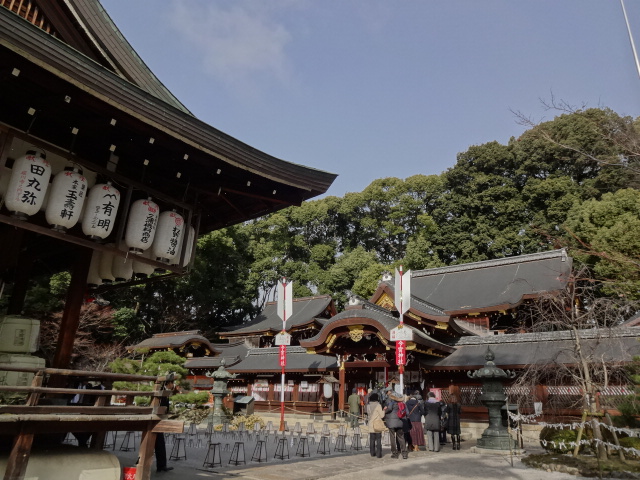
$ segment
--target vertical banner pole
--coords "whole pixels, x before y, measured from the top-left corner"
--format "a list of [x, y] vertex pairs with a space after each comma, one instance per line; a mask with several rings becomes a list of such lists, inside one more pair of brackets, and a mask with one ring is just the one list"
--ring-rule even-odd
[[[395, 301], [396, 307], [399, 313], [399, 324], [398, 329], [401, 330], [404, 328], [404, 314], [410, 309], [410, 286], [411, 270], [404, 273], [401, 266], [396, 270], [395, 285]], [[403, 336], [399, 336], [400, 340], [396, 341], [396, 362], [398, 369], [400, 384], [401, 394], [404, 394], [404, 368], [406, 361], [406, 342]]]
[[[292, 284], [287, 282], [285, 277], [278, 284], [278, 298], [277, 311], [278, 315], [283, 321], [282, 331], [280, 335], [283, 338], [287, 336], [286, 331], [286, 325], [287, 317], [291, 314], [293, 302], [292, 293]], [[280, 345], [280, 365], [282, 369], [281, 374], [280, 413], [280, 429], [284, 436], [285, 424], [284, 418], [285, 406], [285, 387], [286, 347], [289, 341], [283, 341]]]

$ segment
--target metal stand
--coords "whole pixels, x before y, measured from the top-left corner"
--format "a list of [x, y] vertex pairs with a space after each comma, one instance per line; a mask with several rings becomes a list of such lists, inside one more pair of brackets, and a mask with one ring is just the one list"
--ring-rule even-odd
[[[287, 459], [289, 459], [289, 450], [288, 443], [286, 438], [283, 433], [283, 435], [282, 436], [278, 438], [278, 445], [275, 453], [274, 458], [283, 459], [281, 460], [285, 459], [285, 454]], [[286, 454], [285, 452], [286, 449]]]
[[[246, 465], [245, 457], [244, 442], [240, 441], [236, 441], [233, 448], [229, 462], [229, 464], [238, 465], [241, 463]], [[239, 459], [239, 454], [241, 450], [242, 454], [242, 460]]]
[[135, 449], [135, 432], [131, 431], [127, 431], [124, 437], [120, 447], [119, 450], [127, 452]]
[[181, 435], [176, 435], [175, 440], [169, 459], [172, 460], [178, 460], [187, 459], [185, 444], [185, 437], [182, 433]]
[[317, 453], [319, 454], [326, 455], [331, 453], [330, 450], [330, 444], [329, 437], [325, 436], [322, 436], [318, 445]]
[[[222, 445], [218, 442], [215, 443], [210, 443], [208, 449], [206, 457], [204, 461], [203, 466], [204, 467], [212, 468], [218, 466], [222, 467], [220, 450]], [[211, 461], [209, 461], [210, 455], [211, 457]]]
[[352, 439], [351, 448], [353, 450], [354, 450], [358, 451], [363, 449], [362, 443], [361, 440], [361, 432], [359, 427], [354, 428], [354, 434]]
[[252, 461], [261, 463], [262, 462], [267, 462], [267, 458], [266, 441], [258, 439], [251, 460]]
[[298, 446], [296, 452], [295, 456], [305, 457], [309, 457], [310, 455], [310, 451], [309, 449], [308, 438], [305, 436], [299, 438]]

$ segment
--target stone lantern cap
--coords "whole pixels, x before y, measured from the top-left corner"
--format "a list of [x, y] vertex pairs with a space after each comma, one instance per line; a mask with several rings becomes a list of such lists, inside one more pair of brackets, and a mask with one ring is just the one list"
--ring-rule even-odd
[[474, 372], [471, 371], [467, 372], [468, 377], [481, 380], [500, 379], [511, 379], [515, 377], [515, 372], [510, 371], [506, 371], [496, 366], [494, 362], [495, 355], [488, 345], [485, 357], [486, 363], [483, 367]]

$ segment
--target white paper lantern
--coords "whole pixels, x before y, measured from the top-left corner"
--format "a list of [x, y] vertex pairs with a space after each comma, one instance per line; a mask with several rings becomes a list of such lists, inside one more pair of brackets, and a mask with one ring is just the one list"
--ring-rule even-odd
[[75, 167], [67, 167], [55, 176], [51, 186], [45, 214], [46, 222], [53, 226], [53, 230], [64, 231], [73, 227], [78, 222], [87, 191], [87, 183], [86, 178], [82, 175], [82, 171]]
[[330, 383], [324, 383], [323, 386], [323, 396], [328, 399], [332, 397], [333, 391], [332, 384]]
[[125, 233], [125, 242], [128, 247], [130, 252], [139, 254], [151, 247], [154, 240], [159, 214], [159, 206], [150, 199], [138, 200], [133, 203], [130, 210]]
[[131, 279], [133, 275], [133, 262], [131, 258], [127, 258], [116, 255], [113, 255], [112, 272], [114, 277], [116, 281], [127, 281]]
[[[154, 273], [155, 267], [151, 265], [138, 261], [134, 258], [132, 262], [133, 272], [137, 275], [144, 276], [148, 276]], [[150, 259], [152, 258], [152, 252], [149, 248], [137, 257], [142, 257]]]
[[180, 254], [179, 246], [184, 227], [184, 220], [182, 216], [174, 211], [165, 211], [160, 214], [158, 221], [155, 238], [152, 247], [153, 254], [158, 261], [168, 263], [174, 258]]
[[5, 204], [14, 216], [23, 219], [38, 212], [43, 202], [46, 191], [48, 187], [51, 174], [51, 167], [44, 152], [40, 150], [29, 150], [25, 156], [21, 157], [15, 161], [7, 189]]
[[[99, 273], [100, 277], [104, 283], [110, 283], [116, 280], [113, 274], [112, 269], [114, 254], [109, 251], [102, 251], [101, 254], [99, 268]], [[109, 244], [109, 246], [114, 247], [114, 244]]]
[[96, 184], [90, 190], [86, 200], [82, 223], [82, 229], [84, 234], [95, 240], [104, 239], [108, 237], [114, 228], [116, 216], [120, 201], [120, 192], [110, 184], [110, 181], [105, 184]]
[[98, 250], [93, 251], [88, 273], [87, 284], [91, 286], [98, 286], [102, 284], [102, 279], [100, 275], [100, 266], [101, 256], [102, 252]]

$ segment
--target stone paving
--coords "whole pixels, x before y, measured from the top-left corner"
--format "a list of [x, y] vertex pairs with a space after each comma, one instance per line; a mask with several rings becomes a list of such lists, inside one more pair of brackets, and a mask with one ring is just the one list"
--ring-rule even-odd
[[[453, 451], [450, 444], [445, 444], [440, 452], [410, 452], [408, 459], [392, 459], [388, 442], [383, 442], [383, 459], [370, 457], [367, 439], [368, 435], [363, 431], [361, 441], [363, 449], [358, 450], [358, 438], [354, 439], [352, 429], [346, 429], [344, 451], [336, 451], [336, 444], [341, 447], [341, 440], [337, 435], [339, 425], [332, 425], [330, 440], [330, 453], [322, 456], [318, 451], [320, 434], [308, 438], [310, 457], [295, 456], [299, 445], [298, 435], [286, 434], [289, 458], [280, 459], [273, 456], [280, 452], [272, 434], [266, 440], [266, 462], [251, 461], [256, 444], [256, 437], [245, 434], [241, 437], [220, 434], [214, 435], [213, 441], [221, 444], [221, 465], [210, 469], [203, 466], [207, 452], [208, 440], [201, 428], [197, 435], [184, 435], [186, 459], [170, 460], [168, 464], [174, 470], [167, 472], [155, 472], [155, 463], [152, 478], [171, 480], [237, 479], [252, 480], [329, 480], [370, 479], [381, 480], [403, 478], [414, 479], [427, 477], [440, 480], [468, 479], [491, 480], [565, 480], [582, 478], [556, 472], [547, 472], [526, 468], [516, 456], [502, 455], [483, 455], [472, 452], [473, 441], [462, 442], [462, 450]], [[135, 442], [135, 449], [127, 452], [119, 450], [125, 433], [118, 432], [114, 452], [118, 457], [123, 467], [132, 466], [136, 463], [139, 438]], [[240, 465], [228, 464], [236, 441], [243, 442], [246, 463], [241, 463], [243, 455], [239, 454]], [[167, 457], [177, 448], [176, 436], [167, 438]]]

